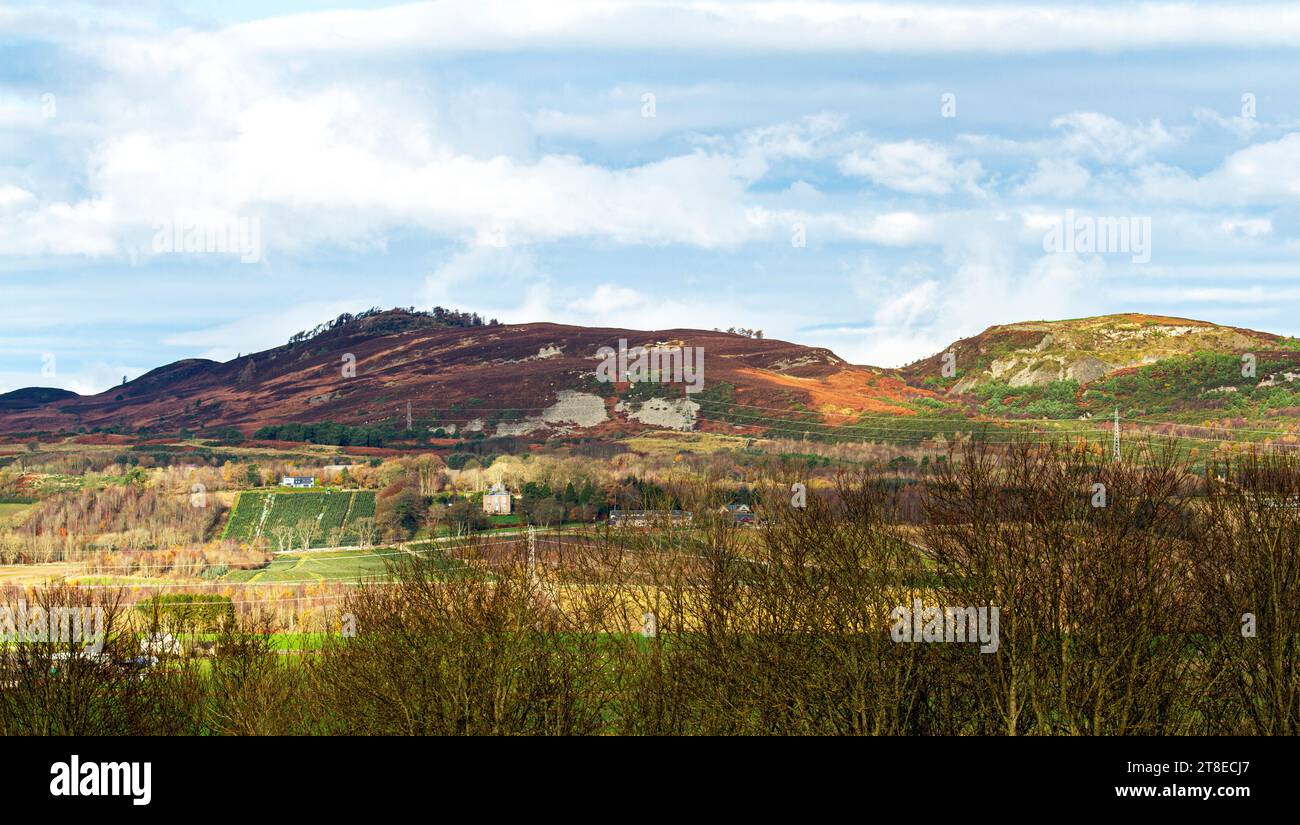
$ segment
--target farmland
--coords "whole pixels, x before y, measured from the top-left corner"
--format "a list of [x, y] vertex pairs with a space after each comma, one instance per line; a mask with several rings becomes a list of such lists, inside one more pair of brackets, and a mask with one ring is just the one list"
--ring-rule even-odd
[[264, 567], [232, 571], [219, 580], [224, 583], [270, 584], [275, 583], [310, 584], [340, 583], [353, 584], [391, 579], [392, 568], [404, 558], [419, 558], [432, 569], [448, 571], [466, 569], [465, 563], [453, 558], [446, 547], [434, 542], [418, 542], [402, 548], [388, 547], [278, 554]]
[[313, 548], [354, 544], [359, 541], [357, 529], [361, 521], [374, 518], [375, 500], [373, 491], [328, 491], [286, 492], [243, 491], [238, 496], [221, 538], [248, 542], [261, 537], [274, 539], [298, 528], [305, 523], [315, 522], [309, 544]]
[[331, 582], [354, 583], [386, 578], [390, 563], [404, 552], [391, 548], [370, 548], [363, 550], [327, 551], [296, 554], [278, 554], [266, 567], [233, 571], [222, 577], [221, 582], [242, 583], [320, 583]]
[[31, 505], [23, 503], [0, 503], [0, 527], [5, 527], [15, 525], [20, 521], [27, 511], [31, 509]]
[[251, 540], [258, 535], [263, 509], [270, 494], [254, 491], [246, 491], [239, 494], [222, 537]]
[[[1294, 456], [1241, 460], [1201, 476], [1159, 444], [1128, 444], [1120, 458], [1066, 444], [968, 444], [929, 464], [899, 469], [859, 448], [851, 470], [811, 453], [764, 457], [757, 452], [653, 458], [672, 471], [639, 485], [579, 476], [591, 462], [522, 464], [514, 472], [538, 472], [519, 486], [522, 521], [576, 511], [598, 490], [624, 506], [690, 511], [690, 523], [620, 526], [596, 521], [561, 529], [474, 529], [455, 539], [431, 538], [429, 522], [368, 548], [193, 547], [183, 552], [107, 553], [58, 565], [13, 565], [12, 591], [138, 605], [162, 595], [195, 603], [230, 601], [230, 626], [194, 627], [174, 616], [169, 628], [184, 645], [219, 641], [222, 652], [178, 654], [131, 689], [166, 691], [177, 673], [189, 673], [209, 704], [199, 703], [187, 732], [496, 733], [724, 733], [1061, 734], [1292, 733], [1295, 729], [1293, 702], [1294, 573], [1273, 574], [1278, 559], [1293, 572], [1298, 508], [1284, 507], [1300, 473]], [[248, 535], [314, 522], [312, 532], [346, 533], [358, 513], [393, 512], [403, 496], [420, 512], [443, 513], [418, 494], [418, 461], [397, 459], [372, 490], [238, 490], [226, 529]], [[919, 603], [984, 607], [977, 639], [969, 623], [951, 645], [910, 644], [949, 639], [899, 636], [896, 611]], [[1267, 584], [1283, 612], [1259, 625], [1258, 642], [1242, 645], [1238, 605], [1266, 604], [1258, 583]], [[261, 714], [254, 729], [216, 707], [226, 689], [240, 690]], [[995, 679], [1030, 701], [1013, 721], [1003, 717], [999, 694], [969, 688]], [[774, 472], [748, 486], [721, 483], [710, 468], [744, 469], [750, 463]], [[502, 710], [525, 706], [539, 696], [562, 715], [521, 716]], [[755, 521], [741, 527], [722, 505], [742, 499], [754, 506]], [[807, 479], [806, 507], [790, 504], [789, 478]], [[1110, 497], [1104, 509], [1092, 506], [1086, 493], [1101, 478]], [[112, 642], [123, 651], [139, 650], [138, 625]], [[258, 685], [286, 699], [256, 705]], [[390, 712], [413, 697], [421, 703], [416, 715]], [[1150, 558], [1146, 575], [1132, 576], [1133, 558]], [[1250, 682], [1221, 680], [1224, 672], [1246, 672]], [[477, 504], [457, 495], [454, 506], [464, 511]], [[446, 478], [449, 488], [480, 470]], [[140, 730], [160, 722], [141, 715]]]

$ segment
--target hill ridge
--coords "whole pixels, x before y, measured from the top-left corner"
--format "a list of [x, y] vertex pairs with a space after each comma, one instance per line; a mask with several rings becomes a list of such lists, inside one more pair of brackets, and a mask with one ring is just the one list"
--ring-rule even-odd
[[[790, 421], [838, 426], [880, 418], [1003, 415], [1007, 391], [1032, 397], [1026, 410], [1052, 393], [1054, 415], [1090, 416], [1087, 391], [1165, 362], [1204, 373], [1201, 399], [1251, 388], [1225, 379], [1232, 361], [1197, 363], [1198, 352], [1229, 358], [1248, 352], [1277, 353], [1258, 382], [1286, 383], [1296, 339], [1194, 319], [1134, 313], [998, 324], [955, 342], [943, 351], [897, 370], [850, 363], [826, 348], [724, 332], [680, 328], [645, 330], [539, 322], [512, 324], [468, 321], [469, 326], [443, 323], [432, 316], [401, 308], [342, 316], [278, 346], [222, 362], [193, 357], [162, 365], [123, 385], [89, 396], [31, 387], [0, 396], [0, 433], [104, 431], [160, 433], [235, 428], [247, 435], [283, 427], [324, 425], [403, 432], [410, 426], [424, 438], [511, 437], [533, 440], [570, 436], [610, 437], [653, 428], [758, 434]], [[598, 380], [599, 350], [622, 341], [631, 349], [698, 345], [704, 352], [704, 391], [694, 395], [676, 383], [608, 384]]]

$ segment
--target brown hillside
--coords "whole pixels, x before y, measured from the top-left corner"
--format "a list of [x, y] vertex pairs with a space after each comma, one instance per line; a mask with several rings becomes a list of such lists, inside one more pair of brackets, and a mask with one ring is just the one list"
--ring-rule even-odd
[[[822, 411], [830, 424], [862, 412], [911, 412], [898, 402], [931, 394], [879, 370], [847, 364], [828, 350], [781, 341], [686, 329], [644, 331], [609, 328], [586, 328], [546, 323], [448, 328], [398, 309], [353, 322], [307, 340], [222, 363], [198, 359], [183, 360], [152, 371], [124, 385], [93, 396], [66, 398], [35, 407], [0, 413], [0, 432], [64, 432], [113, 426], [171, 431], [233, 426], [250, 433], [263, 425], [290, 422], [404, 425], [408, 401], [414, 418], [425, 426], [482, 429], [488, 434], [543, 435], [580, 429], [599, 435], [650, 426], [673, 426], [673, 412], [636, 414], [641, 404], [623, 404], [594, 379], [598, 349], [626, 339], [630, 348], [660, 344], [703, 347], [706, 390], [723, 384], [735, 387], [728, 403], [769, 409], [772, 417], [797, 406]], [[355, 356], [355, 377], [343, 377], [344, 357]], [[664, 394], [681, 399], [681, 386], [667, 386]], [[596, 422], [598, 398], [608, 419]]]

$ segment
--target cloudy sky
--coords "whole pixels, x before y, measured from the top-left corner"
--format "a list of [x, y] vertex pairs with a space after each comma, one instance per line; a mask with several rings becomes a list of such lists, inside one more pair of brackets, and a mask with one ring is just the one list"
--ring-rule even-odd
[[[41, 384], [91, 393], [181, 357], [227, 358], [271, 345], [342, 312], [374, 306], [456, 306], [509, 322], [550, 321], [645, 328], [746, 326], [783, 339], [829, 347], [855, 362], [898, 366], [995, 323], [1129, 311], [1164, 313], [1300, 335], [1300, 8], [1293, 3], [1215, 5], [711, 2], [436, 2], [401, 5], [331, 0], [193, 2], [0, 4], [0, 391]], [[1068, 212], [1080, 220], [1122, 221], [1147, 248], [1095, 249], [1046, 241]]]

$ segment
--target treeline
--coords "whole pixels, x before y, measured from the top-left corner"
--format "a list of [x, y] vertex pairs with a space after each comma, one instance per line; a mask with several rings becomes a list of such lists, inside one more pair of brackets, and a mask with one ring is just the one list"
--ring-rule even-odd
[[272, 440], [320, 444], [324, 445], [382, 447], [398, 438], [398, 431], [390, 425], [364, 426], [354, 426], [330, 422], [314, 423], [290, 423], [263, 426], [252, 435], [255, 440]]
[[[426, 424], [421, 424], [412, 429], [401, 429], [391, 424], [361, 425], [349, 425], [331, 422], [291, 423], [264, 426], [253, 433], [253, 438], [261, 440], [275, 440], [326, 445], [382, 447], [399, 442], [406, 445], [415, 444], [427, 444], [430, 439], [447, 437], [447, 431], [441, 428], [429, 430]], [[465, 434], [467, 439], [486, 439], [485, 434], [480, 431]], [[499, 449], [510, 445], [498, 445]]]
[[204, 542], [226, 510], [217, 499], [206, 494], [178, 496], [159, 488], [129, 483], [52, 496], [26, 517], [19, 528], [0, 533], [0, 558], [4, 563], [75, 560], [97, 550], [123, 551], [160, 550]]
[[325, 333], [343, 328], [352, 324], [386, 314], [401, 315], [403, 319], [394, 319], [397, 326], [392, 329], [377, 328], [373, 331], [380, 334], [401, 329], [408, 319], [428, 319], [436, 326], [465, 328], [500, 325], [496, 319], [486, 320], [477, 313], [467, 312], [435, 306], [431, 311], [418, 311], [413, 307], [386, 309], [374, 307], [356, 314], [344, 313], [332, 320], [325, 322], [310, 330], [301, 331], [291, 336], [288, 343], [292, 345], [309, 341]]

